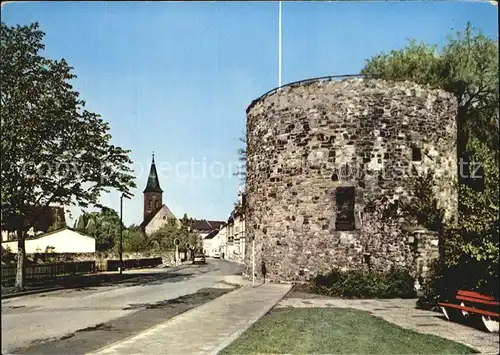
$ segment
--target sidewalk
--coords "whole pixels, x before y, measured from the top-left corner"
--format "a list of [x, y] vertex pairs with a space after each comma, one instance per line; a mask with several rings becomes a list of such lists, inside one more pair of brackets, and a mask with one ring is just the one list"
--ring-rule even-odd
[[187, 312], [125, 340], [118, 342], [92, 353], [93, 355], [116, 354], [216, 354], [231, 343], [253, 324], [273, 308], [291, 289], [291, 285], [268, 284], [255, 287], [243, 287]]

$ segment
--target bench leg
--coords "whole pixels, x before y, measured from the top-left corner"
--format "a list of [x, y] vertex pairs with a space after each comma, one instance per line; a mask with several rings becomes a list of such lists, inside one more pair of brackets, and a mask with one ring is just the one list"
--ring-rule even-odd
[[[462, 315], [467, 318], [468, 316], [469, 318], [469, 312], [465, 311], [466, 310], [461, 310]], [[462, 301], [460, 305], [461, 307], [465, 307], [465, 305]]]
[[491, 318], [492, 317], [486, 316], [482, 316], [482, 320], [484, 325], [488, 331], [492, 333], [494, 332], [498, 333], [499, 331], [499, 321]]
[[449, 319], [450, 321], [450, 318], [447, 311], [445, 307], [441, 306], [440, 309], [441, 307], [442, 312], [448, 321]]

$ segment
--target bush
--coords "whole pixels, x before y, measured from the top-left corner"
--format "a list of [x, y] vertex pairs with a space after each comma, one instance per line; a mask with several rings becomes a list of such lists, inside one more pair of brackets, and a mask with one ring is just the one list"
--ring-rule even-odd
[[452, 264], [444, 260], [438, 260], [434, 262], [431, 268], [431, 275], [422, 286], [422, 294], [417, 303], [418, 307], [426, 309], [439, 310], [437, 302], [447, 302], [454, 301], [456, 296], [457, 291], [461, 289], [478, 292], [499, 299], [498, 279], [489, 275], [487, 265], [483, 262], [470, 259], [463, 255], [457, 263]]
[[417, 296], [414, 287], [414, 278], [405, 270], [396, 268], [392, 268], [388, 272], [361, 270], [343, 271], [333, 270], [329, 273], [325, 275], [317, 275], [311, 282], [311, 291], [315, 293], [331, 296], [347, 298], [411, 298]]

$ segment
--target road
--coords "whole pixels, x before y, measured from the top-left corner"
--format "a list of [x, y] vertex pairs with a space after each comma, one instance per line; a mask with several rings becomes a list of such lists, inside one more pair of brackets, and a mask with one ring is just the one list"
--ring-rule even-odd
[[37, 354], [86, 353], [144, 330], [231, 290], [230, 286], [221, 282], [226, 275], [241, 274], [242, 266], [223, 260], [209, 260], [206, 265], [192, 266], [185, 269], [169, 273], [163, 269], [131, 270], [125, 272], [137, 274], [137, 278], [126, 283], [101, 285], [77, 289], [70, 289], [9, 299], [2, 301], [2, 353], [30, 353]]

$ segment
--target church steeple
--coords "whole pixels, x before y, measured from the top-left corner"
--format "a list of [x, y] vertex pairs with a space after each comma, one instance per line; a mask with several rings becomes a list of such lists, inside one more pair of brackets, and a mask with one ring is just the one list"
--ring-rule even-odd
[[144, 221], [152, 215], [152, 214], [157, 212], [162, 205], [162, 196], [163, 190], [161, 189], [157, 172], [154, 157], [154, 152], [153, 152], [151, 165], [146, 187], [144, 191]]
[[154, 152], [153, 151], [152, 157], [152, 161], [146, 187], [144, 191], [143, 190], [144, 193], [151, 192], [155, 192], [162, 193], [163, 191], [160, 186], [159, 180], [156, 168], [154, 156]]

